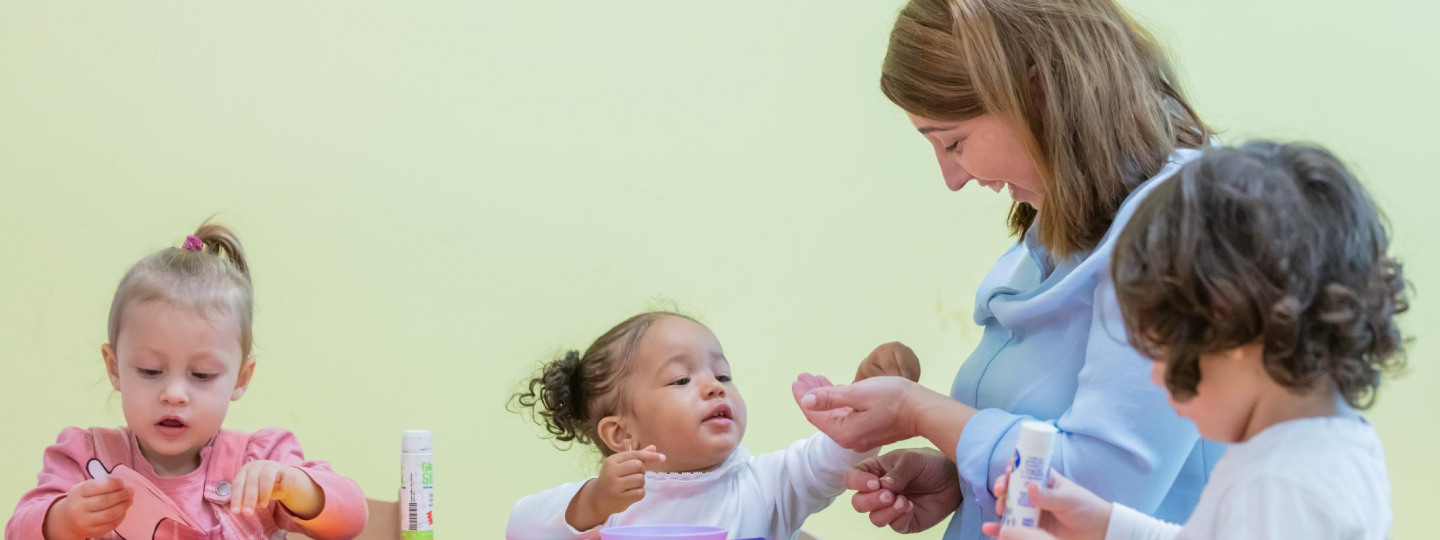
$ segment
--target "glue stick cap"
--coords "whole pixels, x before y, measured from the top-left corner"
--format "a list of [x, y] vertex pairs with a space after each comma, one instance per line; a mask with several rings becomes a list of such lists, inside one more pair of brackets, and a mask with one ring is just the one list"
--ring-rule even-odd
[[1019, 440], [1017, 444], [1017, 450], [1023, 453], [1031, 455], [1050, 455], [1054, 439], [1059, 432], [1054, 426], [1048, 423], [1035, 421], [1026, 421], [1021, 424]]
[[402, 437], [402, 452], [431, 452], [431, 432], [428, 430], [406, 430]]

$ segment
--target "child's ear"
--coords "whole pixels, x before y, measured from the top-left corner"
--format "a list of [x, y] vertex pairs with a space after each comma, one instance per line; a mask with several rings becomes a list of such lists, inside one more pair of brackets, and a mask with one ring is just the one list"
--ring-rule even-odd
[[106, 367], [108, 376], [114, 390], [120, 392], [119, 381], [119, 375], [118, 360], [114, 348], [111, 344], [107, 343], [102, 346], [102, 354]]
[[617, 415], [603, 417], [597, 425], [597, 431], [600, 438], [600, 443], [605, 445], [614, 453], [624, 452], [633, 449], [635, 442], [633, 435], [626, 429], [624, 419]]
[[1235, 359], [1255, 367], [1258, 372], [1264, 372], [1264, 343], [1260, 338], [1252, 342], [1233, 349], [1227, 352]]
[[249, 357], [243, 363], [236, 381], [236, 384], [231, 397], [231, 401], [238, 401], [246, 392], [255, 368], [256, 362], [253, 357]]

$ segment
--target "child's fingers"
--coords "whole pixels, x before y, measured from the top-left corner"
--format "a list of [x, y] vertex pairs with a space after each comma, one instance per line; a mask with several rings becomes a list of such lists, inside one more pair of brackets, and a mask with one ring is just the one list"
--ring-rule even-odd
[[634, 450], [616, 453], [609, 458], [612, 462], [618, 463], [633, 460], [639, 460], [645, 463], [656, 463], [663, 462], [665, 458], [664, 454], [657, 452], [655, 445], [651, 445], [639, 450]]
[[256, 485], [257, 491], [254, 498], [254, 507], [247, 506], [244, 511], [248, 514], [253, 512], [258, 509], [263, 509], [268, 507], [276, 484], [284, 466], [277, 463], [273, 463], [262, 467], [256, 476]]
[[127, 488], [123, 488], [117, 491], [111, 491], [92, 496], [82, 496], [76, 499], [74, 503], [77, 510], [90, 513], [102, 511], [117, 505], [126, 503], [132, 498], [131, 491]]
[[250, 483], [250, 478], [252, 475], [252, 467], [248, 464], [242, 467], [236, 475], [232, 482], [232, 490], [230, 504], [230, 511], [237, 514], [241, 512], [243, 505], [247, 500], [247, 496], [253, 496], [253, 491], [247, 495], [247, 487]]
[[644, 473], [644, 466], [642, 462], [634, 459], [618, 463], [612, 468], [613, 476], [617, 478], [624, 478]]
[[794, 384], [792, 384], [792, 389], [808, 390], [814, 387], [817, 381], [816, 381], [814, 376], [808, 373], [802, 373], [798, 375]]
[[643, 452], [635, 452], [634, 459], [638, 459], [641, 464], [662, 464], [665, 460], [665, 455], [658, 452], [651, 451], [647, 452], [641, 451]]
[[649, 464], [663, 463], [665, 460], [665, 455], [654, 452], [636, 451], [627, 459], [623, 463], [634, 463], [639, 465], [642, 470]]
[[1047, 532], [1037, 528], [1015, 527], [1002, 527], [999, 532], [998, 539], [1001, 540], [1056, 540], [1056, 537]]
[[897, 521], [907, 517], [913, 509], [913, 504], [902, 496], [897, 496], [895, 502], [888, 505], [883, 508], [870, 513], [869, 517], [873, 525], [877, 527], [883, 527], [890, 526]]
[[94, 518], [94, 523], [98, 526], [105, 529], [113, 529], [119, 525], [124, 519], [134, 499], [127, 499], [93, 514]]
[[807, 375], [802, 373], [791, 383], [792, 396], [798, 404], [803, 397], [809, 390], [812, 387], [806, 379]]
[[645, 477], [642, 475], [631, 475], [620, 478], [616, 484], [616, 489], [621, 493], [645, 487]]
[[1035, 501], [1036, 507], [1052, 511], [1061, 510], [1080, 498], [1077, 487], [1057, 472], [1052, 469], [1049, 474], [1046, 489], [1041, 489], [1040, 484], [1029, 484], [1027, 492], [1032, 501]]
[[117, 492], [107, 493], [97, 497], [87, 498], [85, 505], [87, 511], [96, 512], [103, 512], [118, 507], [128, 507], [133, 501], [132, 491], [127, 488]]
[[921, 454], [913, 452], [895, 453], [896, 457], [880, 480], [883, 487], [899, 492], [904, 492], [910, 482], [928, 471], [929, 465], [925, 457]]
[[985, 536], [993, 538], [1000, 536], [1001, 527], [1001, 523], [997, 521], [993, 522], [986, 522], [982, 524], [982, 532]]
[[93, 536], [98, 536], [113, 527], [106, 527], [112, 523], [117, 523], [125, 518], [125, 511], [130, 510], [130, 503], [121, 503], [108, 508], [83, 508], [77, 505], [71, 509], [71, 521], [78, 531], [85, 533], [97, 533]]
[[78, 505], [74, 508], [72, 518], [75, 524], [82, 528], [89, 530], [107, 530], [106, 525], [117, 521], [117, 516], [121, 521], [130, 505], [130, 501], [122, 501], [116, 504], [101, 508]]
[[1008, 491], [1008, 482], [1010, 474], [1006, 473], [998, 477], [995, 483], [993, 493], [996, 498], [996, 515], [1003, 515], [1004, 513]]
[[80, 484], [79, 494], [84, 497], [93, 497], [120, 491], [126, 488], [122, 482], [115, 478], [108, 478], [104, 480], [88, 480]]
[[912, 381], [918, 382], [921, 375], [919, 364], [915, 363], [902, 362], [897, 360], [899, 367], [897, 370], [901, 376]]
[[1029, 484], [1027, 487], [1027, 492], [1030, 499], [1036, 508], [1053, 512], [1063, 509], [1059, 508], [1065, 504], [1065, 500], [1063, 496], [1057, 497], [1051, 490], [1042, 490], [1038, 484]]
[[857, 512], [866, 513], [874, 512], [888, 507], [892, 505], [896, 499], [896, 495], [891, 491], [882, 489], [875, 492], [863, 493], [857, 493], [851, 498], [852, 506]]
[[873, 458], [864, 461], [847, 471], [844, 478], [846, 489], [863, 493], [876, 491], [881, 488], [879, 474], [883, 473], [877, 460]]
[[635, 475], [643, 475], [648, 469], [646, 465], [646, 461], [637, 457], [638, 458], [623, 461], [614, 465], [613, 470], [615, 476], [620, 477]]
[[1058, 517], [1070, 515], [1083, 501], [1081, 494], [1072, 489], [1063, 488], [1055, 489], [1041, 489], [1038, 484], [1029, 484], [1027, 492], [1035, 507]]
[[646, 494], [645, 490], [642, 486], [641, 488], [631, 489], [620, 493], [620, 496], [626, 500], [637, 501], [642, 500]]
[[811, 388], [829, 386], [829, 382], [823, 377], [815, 374], [806, 373], [802, 375], [804, 383]]
[[[77, 530], [77, 532], [87, 533], [93, 531], [101, 531], [105, 521], [101, 517], [101, 515], [93, 512], [81, 512], [76, 514], [72, 517], [73, 525]], [[82, 535], [87, 538], [95, 535], [89, 534]]]

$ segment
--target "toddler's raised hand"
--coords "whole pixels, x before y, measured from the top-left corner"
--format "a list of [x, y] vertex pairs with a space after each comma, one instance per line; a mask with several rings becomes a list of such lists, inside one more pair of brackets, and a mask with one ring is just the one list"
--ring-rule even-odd
[[657, 452], [655, 447], [651, 445], [641, 450], [628, 451], [615, 453], [604, 460], [597, 478], [583, 486], [571, 503], [566, 513], [567, 522], [577, 530], [584, 531], [604, 523], [611, 515], [621, 512], [645, 497], [645, 475], [647, 464], [659, 463], [665, 461], [665, 456]]

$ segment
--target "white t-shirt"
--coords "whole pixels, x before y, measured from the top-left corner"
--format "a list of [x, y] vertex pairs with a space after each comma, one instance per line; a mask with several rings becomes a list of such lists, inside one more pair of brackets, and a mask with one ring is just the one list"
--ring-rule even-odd
[[726, 528], [733, 539], [763, 538], [774, 540], [787, 540], [795, 537], [807, 517], [823, 509], [844, 491], [843, 474], [854, 465], [876, 452], [858, 453], [843, 449], [821, 432], [797, 442], [783, 450], [753, 457], [740, 447], [716, 470], [700, 473], [670, 473], [646, 472], [645, 497], [624, 511], [613, 515], [601, 526], [591, 531], [577, 531], [566, 522], [565, 513], [571, 501], [587, 480], [563, 485], [522, 499], [513, 507], [507, 526], [507, 540], [545, 540], [598, 538], [597, 529], [620, 525], [654, 525], [665, 524], [712, 526]]
[[1389, 486], [1382, 446], [1371, 425], [1351, 410], [1340, 416], [1293, 420], [1274, 425], [1243, 443], [1231, 445], [1214, 469], [1192, 517], [1182, 527], [1160, 521], [1119, 504], [1114, 504], [1106, 540], [1134, 540], [1238, 538], [1255, 539], [1385, 539], [1392, 521]]

